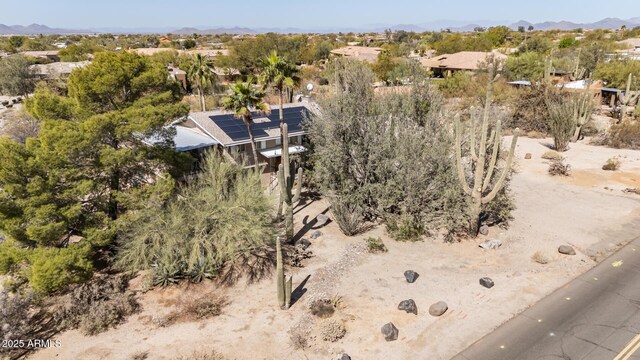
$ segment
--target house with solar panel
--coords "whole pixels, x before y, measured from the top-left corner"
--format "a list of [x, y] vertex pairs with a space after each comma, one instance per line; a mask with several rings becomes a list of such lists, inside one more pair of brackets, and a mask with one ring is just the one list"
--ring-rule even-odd
[[[248, 167], [253, 167], [257, 164], [264, 168], [264, 173], [275, 174], [279, 165], [282, 153], [280, 131], [279, 108], [274, 106], [269, 114], [258, 112], [252, 113], [253, 122], [252, 127], [258, 155], [257, 163], [253, 158], [250, 139], [247, 129], [243, 121], [235, 117], [233, 113], [220, 111], [193, 112], [175, 128], [179, 130], [174, 140], [178, 151], [200, 151], [207, 148], [217, 148], [225, 157]], [[288, 126], [289, 142], [289, 153], [293, 155], [302, 153], [306, 150], [303, 144], [306, 132], [303, 126], [303, 120], [310, 115], [311, 105], [306, 102], [284, 104], [283, 116], [285, 122]]]

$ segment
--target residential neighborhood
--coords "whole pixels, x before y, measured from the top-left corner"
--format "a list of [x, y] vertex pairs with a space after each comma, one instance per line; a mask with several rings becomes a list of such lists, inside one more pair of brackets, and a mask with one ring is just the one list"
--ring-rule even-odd
[[0, 359], [225, 360], [229, 359], [414, 360], [637, 359], [640, 355], [640, 30], [640, 4], [635, 0], [621, 0], [613, 7], [594, 0], [491, 3], [466, 0], [454, 3], [358, 1], [337, 3], [244, 2], [94, 1], [90, 2], [29, 0], [4, 4], [0, 13]]

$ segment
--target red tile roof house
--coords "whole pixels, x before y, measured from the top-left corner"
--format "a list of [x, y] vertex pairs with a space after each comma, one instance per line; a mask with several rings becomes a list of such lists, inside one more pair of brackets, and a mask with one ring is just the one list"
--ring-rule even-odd
[[432, 71], [435, 77], [447, 77], [458, 71], [476, 71], [480, 69], [483, 63], [486, 63], [492, 56], [498, 60], [506, 60], [507, 56], [498, 52], [480, 52], [465, 51], [452, 54], [445, 54], [426, 59], [421, 60], [422, 65], [429, 71]]

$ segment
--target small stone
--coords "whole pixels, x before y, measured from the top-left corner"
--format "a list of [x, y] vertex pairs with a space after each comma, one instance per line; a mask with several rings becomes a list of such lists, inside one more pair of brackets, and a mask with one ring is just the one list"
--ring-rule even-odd
[[437, 317], [443, 315], [448, 309], [448, 307], [446, 303], [442, 301], [441, 301], [431, 305], [429, 309], [429, 314], [435, 317]]
[[480, 285], [481, 285], [486, 288], [492, 288], [494, 285], [494, 283], [492, 279], [488, 277], [484, 277], [479, 280]]
[[479, 233], [485, 236], [488, 235], [489, 231], [489, 227], [486, 225], [482, 225], [479, 230]]
[[526, 153], [525, 155], [525, 159], [527, 159], [527, 160], [532, 158], [532, 154], [530, 153]]
[[344, 353], [342, 354], [337, 356], [334, 360], [351, 360], [351, 358], [348, 354]]
[[398, 330], [392, 322], [390, 322], [386, 324], [381, 328], [382, 335], [383, 334], [386, 341], [392, 341], [397, 340], [399, 331]]
[[562, 245], [558, 248], [558, 252], [565, 255], [576, 255], [576, 253], [573, 247], [566, 245]]
[[480, 244], [479, 246], [484, 249], [495, 249], [499, 248], [502, 244], [503, 243], [499, 240], [495, 239], [489, 239]]
[[311, 242], [308, 240], [303, 238], [303, 239], [298, 240], [296, 243], [296, 245], [300, 246], [303, 250], [306, 250], [310, 245], [311, 247]]
[[322, 226], [326, 224], [329, 220], [328, 216], [327, 216], [323, 214], [319, 214], [316, 218], [316, 222], [315, 226]]
[[315, 232], [311, 234], [310, 238], [312, 239], [316, 239], [320, 237], [322, 234], [323, 233], [319, 231], [315, 231]]
[[419, 276], [420, 275], [416, 272], [412, 270], [408, 270], [404, 272], [404, 275], [408, 283], [414, 283], [417, 279]]
[[403, 310], [408, 313], [412, 313], [416, 315], [417, 315], [417, 307], [414, 300], [413, 299], [410, 299], [406, 300], [402, 300], [398, 306], [398, 310]]

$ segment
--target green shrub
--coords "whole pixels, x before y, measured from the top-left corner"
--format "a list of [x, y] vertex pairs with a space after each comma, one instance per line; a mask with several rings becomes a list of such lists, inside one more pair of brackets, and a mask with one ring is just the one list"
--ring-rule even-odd
[[620, 160], [616, 158], [609, 158], [605, 164], [603, 165], [602, 169], [606, 171], [614, 171], [619, 169], [621, 164]]
[[366, 241], [369, 253], [376, 253], [387, 252], [388, 250], [384, 244], [381, 238], [379, 238], [369, 237]]
[[398, 241], [419, 241], [425, 233], [424, 226], [419, 221], [408, 215], [403, 214], [399, 216], [388, 216], [385, 220], [387, 231], [392, 238]]
[[569, 143], [574, 134], [576, 128], [576, 124], [574, 118], [574, 102], [562, 97], [554, 97], [556, 98], [547, 99], [547, 110], [549, 115], [548, 120], [549, 131], [552, 137], [553, 137], [555, 150], [561, 152], [568, 150]]
[[68, 248], [39, 248], [33, 251], [29, 258], [30, 266], [27, 277], [32, 288], [39, 293], [48, 294], [55, 292], [70, 284], [77, 283], [87, 280], [92, 276], [93, 269], [93, 265], [90, 257], [91, 251], [89, 246], [72, 246]]
[[121, 229], [120, 242], [122, 246], [117, 266], [131, 271], [150, 270], [155, 285], [167, 285], [186, 279], [195, 282], [214, 277], [222, 267], [257, 251], [272, 243], [274, 239], [274, 230], [271, 216], [273, 211], [270, 201], [262, 189], [259, 173], [245, 170], [242, 166], [225, 161], [213, 152], [205, 156], [200, 175], [179, 191], [179, 197], [173, 200], [164, 208], [151, 208], [140, 212], [127, 228]]
[[2, 243], [0, 243], [0, 274], [4, 275], [12, 273], [18, 270], [19, 265], [26, 262], [29, 254], [29, 250], [20, 247], [16, 244], [11, 241], [5, 241]]
[[364, 230], [364, 219], [361, 210], [355, 205], [349, 203], [348, 200], [338, 196], [330, 196], [329, 201], [331, 205], [331, 211], [334, 220], [338, 225], [341, 231], [348, 236], [353, 236], [358, 234]]

